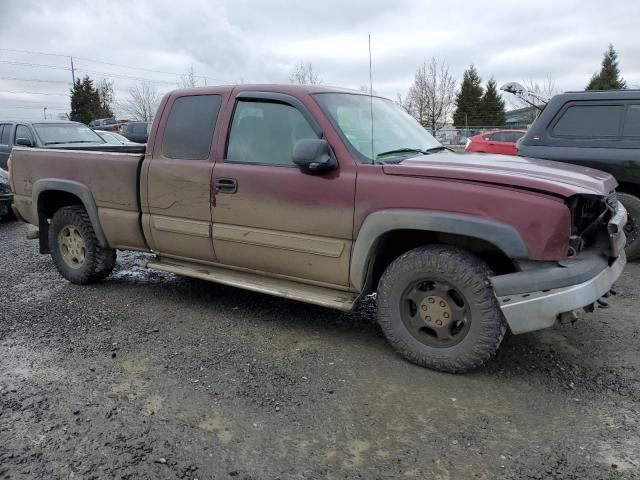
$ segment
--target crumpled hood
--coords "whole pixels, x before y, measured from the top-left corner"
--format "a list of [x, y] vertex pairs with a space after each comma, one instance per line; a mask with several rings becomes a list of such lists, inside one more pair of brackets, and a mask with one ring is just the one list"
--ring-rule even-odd
[[514, 156], [469, 153], [463, 154], [453, 154], [449, 152], [444, 152], [409, 158], [397, 164], [383, 164], [383, 171], [387, 174], [443, 178], [510, 186], [550, 193], [566, 197], [577, 194], [588, 194], [607, 195], [616, 188], [617, 182], [610, 174], [585, 167], [552, 161]]

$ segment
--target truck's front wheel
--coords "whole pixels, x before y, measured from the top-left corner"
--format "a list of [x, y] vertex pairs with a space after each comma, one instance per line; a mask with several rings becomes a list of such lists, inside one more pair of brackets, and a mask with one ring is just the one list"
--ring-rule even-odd
[[80, 284], [86, 284], [98, 281], [109, 275], [115, 266], [116, 254], [115, 250], [104, 248], [100, 246], [88, 215], [82, 206], [69, 206], [58, 210], [52, 217], [49, 228], [49, 243], [54, 264], [63, 277], [73, 283]]
[[470, 253], [454, 247], [433, 245], [411, 250], [398, 258], [386, 269], [379, 283], [377, 297], [379, 323], [387, 339], [397, 351], [414, 363], [433, 369], [450, 372], [462, 372], [482, 365], [495, 354], [506, 332], [506, 324], [489, 282], [491, 271], [485, 263]]

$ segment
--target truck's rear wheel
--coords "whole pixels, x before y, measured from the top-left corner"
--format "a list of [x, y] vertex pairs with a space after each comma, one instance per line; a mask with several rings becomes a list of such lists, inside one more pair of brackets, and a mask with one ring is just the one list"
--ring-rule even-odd
[[624, 229], [627, 240], [625, 251], [628, 260], [637, 260], [640, 256], [640, 198], [630, 194], [618, 192], [618, 200], [623, 204], [628, 214], [628, 222]]
[[115, 250], [101, 247], [98, 242], [92, 225], [88, 215], [82, 206], [70, 206], [58, 210], [52, 217], [49, 228], [49, 243], [54, 264], [63, 277], [73, 283], [80, 284], [86, 284], [98, 281], [109, 275], [115, 266], [116, 254]]
[[484, 262], [470, 253], [454, 247], [434, 245], [414, 249], [397, 258], [385, 271], [379, 283], [377, 296], [379, 323], [386, 337], [395, 349], [410, 361], [429, 368], [450, 372], [460, 372], [481, 366], [495, 354], [507, 330], [505, 321], [488, 280], [492, 272]]

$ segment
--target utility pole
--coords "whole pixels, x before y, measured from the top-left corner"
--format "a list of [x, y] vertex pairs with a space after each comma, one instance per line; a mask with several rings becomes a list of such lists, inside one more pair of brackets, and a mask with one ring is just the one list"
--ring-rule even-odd
[[74, 66], [73, 59], [70, 55], [70, 61], [72, 76], [72, 81], [74, 85], [75, 83], [75, 71]]

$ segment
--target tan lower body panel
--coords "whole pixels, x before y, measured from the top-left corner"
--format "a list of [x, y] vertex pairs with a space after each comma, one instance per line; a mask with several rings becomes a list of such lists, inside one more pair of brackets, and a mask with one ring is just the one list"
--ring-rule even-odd
[[232, 270], [221, 267], [194, 264], [166, 258], [158, 258], [146, 264], [148, 268], [206, 280], [235, 287], [331, 308], [346, 311], [351, 309], [357, 297], [354, 293], [301, 283], [285, 279], [268, 277], [254, 273]]
[[351, 242], [347, 240], [330, 238], [294, 233], [252, 228], [244, 226], [213, 224], [213, 244], [217, 260], [226, 265], [300, 278], [320, 282], [344, 286], [348, 286], [349, 260]]
[[147, 250], [139, 225], [139, 211], [128, 211], [116, 209], [104, 208], [99, 208], [98, 211], [101, 225], [108, 242], [111, 247], [126, 250], [132, 249]]
[[145, 235], [150, 234], [147, 238], [152, 249], [160, 254], [177, 255], [187, 255], [191, 258], [199, 260], [211, 261], [215, 260], [210, 231], [211, 226], [210, 222], [154, 215], [143, 214], [143, 226], [149, 226], [145, 231]]

